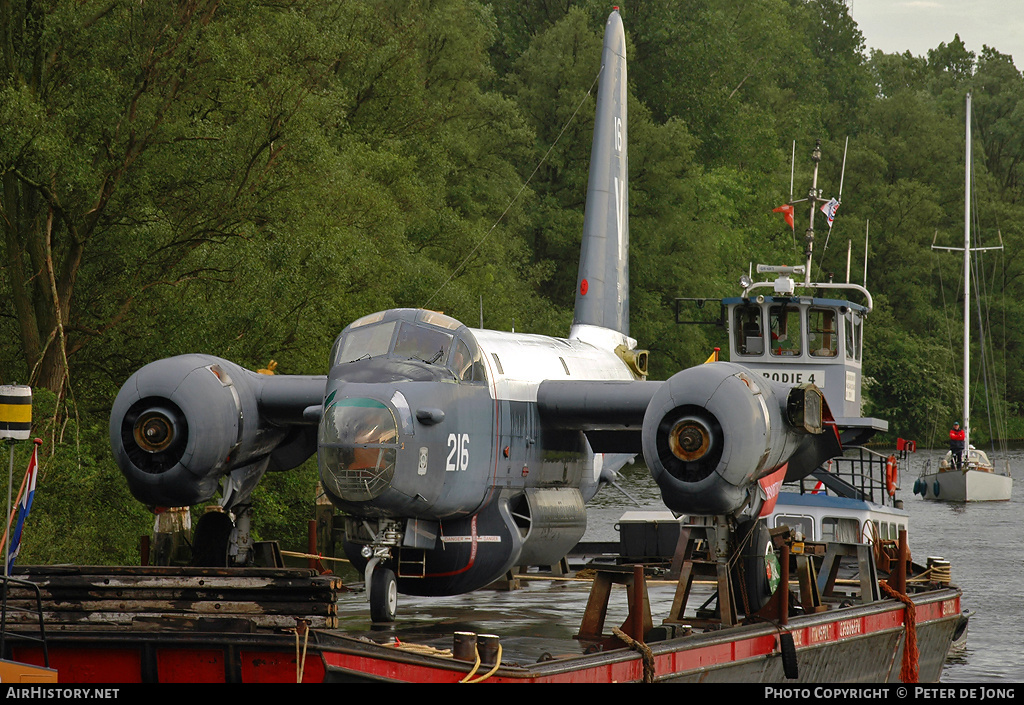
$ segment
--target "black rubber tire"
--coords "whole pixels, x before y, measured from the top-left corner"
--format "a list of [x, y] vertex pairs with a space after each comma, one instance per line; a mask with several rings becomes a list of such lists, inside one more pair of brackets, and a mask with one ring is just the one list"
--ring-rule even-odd
[[389, 568], [382, 565], [373, 570], [370, 582], [370, 612], [371, 620], [375, 623], [387, 623], [395, 621], [397, 610], [397, 583], [395, 573]]
[[[745, 589], [750, 614], [755, 613], [767, 604], [773, 592], [766, 573], [766, 553], [773, 550], [770, 534], [763, 520], [748, 521], [740, 522], [737, 528], [737, 539], [741, 545], [741, 558], [733, 572], [734, 591], [737, 599], [737, 607], [742, 610], [744, 606], [743, 595], [740, 591]], [[749, 533], [749, 538], [743, 539]]]

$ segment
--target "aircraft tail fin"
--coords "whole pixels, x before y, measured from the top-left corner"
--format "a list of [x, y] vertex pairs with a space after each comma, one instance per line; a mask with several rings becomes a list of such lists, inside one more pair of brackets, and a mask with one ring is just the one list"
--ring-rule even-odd
[[607, 337], [607, 331], [615, 331], [621, 340], [629, 336], [628, 220], [627, 102], [625, 36], [620, 14], [615, 9], [606, 24], [596, 106], [596, 111], [573, 325], [570, 338]]

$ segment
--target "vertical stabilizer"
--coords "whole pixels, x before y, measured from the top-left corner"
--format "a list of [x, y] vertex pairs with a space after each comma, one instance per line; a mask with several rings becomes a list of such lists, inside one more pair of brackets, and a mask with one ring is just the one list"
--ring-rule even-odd
[[[570, 336], [595, 342], [624, 341], [629, 335], [628, 301], [628, 189], [626, 56], [623, 24], [617, 9], [609, 17], [606, 24], [597, 99], [592, 149], [573, 326]], [[609, 335], [610, 331], [621, 335]]]

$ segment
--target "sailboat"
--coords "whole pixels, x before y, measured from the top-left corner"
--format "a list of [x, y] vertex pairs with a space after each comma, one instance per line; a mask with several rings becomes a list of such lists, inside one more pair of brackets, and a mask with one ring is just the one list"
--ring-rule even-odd
[[[1011, 499], [1012, 479], [1008, 468], [1003, 472], [998, 473], [985, 452], [970, 445], [970, 399], [969, 394], [970, 360], [969, 354], [970, 342], [970, 259], [972, 250], [970, 242], [971, 148], [971, 96], [968, 92], [966, 99], [966, 155], [965, 178], [965, 217], [963, 255], [964, 260], [963, 369], [963, 430], [965, 434], [962, 462], [956, 464], [952, 450], [948, 452], [934, 472], [927, 468], [915, 483], [914, 492], [927, 499], [951, 502], [1002, 501]], [[960, 249], [934, 246], [935, 249]], [[998, 248], [974, 248], [978, 250]]]

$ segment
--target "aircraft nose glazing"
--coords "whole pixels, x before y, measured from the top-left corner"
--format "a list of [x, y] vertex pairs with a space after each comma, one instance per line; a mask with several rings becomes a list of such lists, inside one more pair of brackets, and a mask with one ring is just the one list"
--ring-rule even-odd
[[324, 411], [319, 432], [319, 472], [326, 489], [342, 501], [365, 502], [380, 496], [392, 484], [398, 447], [398, 427], [392, 411], [383, 402], [366, 398], [353, 398], [330, 402]]

